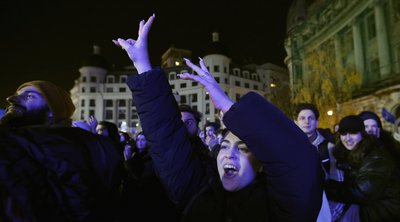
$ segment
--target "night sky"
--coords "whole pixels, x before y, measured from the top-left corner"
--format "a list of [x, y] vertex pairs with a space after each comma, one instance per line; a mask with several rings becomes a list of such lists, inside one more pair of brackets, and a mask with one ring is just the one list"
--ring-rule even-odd
[[137, 38], [138, 22], [142, 19], [147, 19], [153, 12], [157, 16], [150, 32], [149, 41], [149, 48], [153, 65], [159, 65], [162, 53], [172, 45], [178, 48], [190, 49], [194, 56], [204, 56], [204, 50], [211, 41], [211, 33], [217, 30], [220, 34], [220, 40], [226, 47], [234, 63], [242, 64], [245, 59], [258, 64], [269, 62], [282, 65], [285, 54], [283, 43], [286, 33], [286, 21], [287, 13], [291, 0], [268, 1], [264, 0], [180, 1], [166, 0], [160, 1], [146, 0], [114, 1], [100, 0], [65, 1], [51, 0], [42, 1], [22, 0], [1, 0], [0, 5], [0, 51], [1, 55], [0, 64], [1, 79], [0, 96], [0, 108], [4, 108], [6, 97], [14, 93], [15, 89], [23, 82], [40, 79], [54, 82], [68, 90], [72, 88], [74, 80], [79, 76], [78, 70], [83, 58], [92, 53], [92, 45], [99, 45], [102, 50], [102, 54], [116, 70], [131, 64], [125, 53], [114, 45], [111, 40], [119, 37], [124, 38]]

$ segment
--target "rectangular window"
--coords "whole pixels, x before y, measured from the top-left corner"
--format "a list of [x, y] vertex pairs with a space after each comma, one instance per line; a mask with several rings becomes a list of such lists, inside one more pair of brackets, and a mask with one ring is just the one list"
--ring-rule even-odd
[[215, 77], [216, 82], [219, 83], [220, 83], [220, 81], [219, 77]]
[[121, 76], [120, 79], [120, 83], [126, 83], [126, 77], [125, 76]]
[[82, 77], [82, 82], [85, 83], [86, 81], [86, 77], [84, 77], [86, 76]]
[[91, 76], [90, 78], [90, 82], [93, 83], [95, 83], [97, 79], [96, 76]]
[[113, 88], [109, 87], [107, 89], [106, 87], [106, 92], [111, 93], [113, 92]]
[[175, 89], [175, 85], [173, 84], [169, 86], [172, 88], [170, 89]]
[[235, 81], [235, 86], [239, 86], [240, 87], [241, 86], [240, 81]]
[[104, 103], [105, 103], [105, 107], [113, 107], [113, 100], [105, 100]]
[[106, 110], [105, 113], [105, 119], [109, 120], [113, 119], [113, 111], [111, 110]]
[[193, 94], [191, 95], [192, 99], [192, 102], [197, 102], [198, 100], [197, 94]]
[[119, 100], [118, 101], [118, 107], [125, 107], [126, 105], [126, 100], [121, 100], [123, 99]]
[[187, 84], [186, 86], [186, 83], [181, 83], [180, 86], [180, 88], [186, 88]]
[[96, 91], [96, 87], [90, 87], [90, 91], [91, 93], [95, 93]]
[[175, 80], [175, 73], [171, 73], [170, 75], [169, 73], [169, 79], [171, 80]]
[[186, 102], [186, 96], [185, 95], [181, 95], [180, 98], [180, 103], [185, 104]]
[[91, 107], [95, 107], [95, 100], [94, 99], [90, 99], [89, 102], [89, 106]]
[[246, 88], [250, 88], [250, 87], [249, 83], [245, 83], [244, 86]]
[[114, 83], [114, 77], [110, 76], [108, 77], [107, 78], [107, 83]]
[[220, 68], [219, 65], [214, 65], [214, 72], [220, 72]]
[[95, 116], [95, 110], [91, 110], [93, 109], [89, 110], [89, 116]]
[[83, 120], [87, 119], [85, 117], [85, 112], [86, 111], [82, 110], [81, 111], [80, 119]]
[[85, 87], [82, 87], [81, 90], [82, 93], [85, 93]]
[[227, 68], [228, 67], [224, 66], [224, 73], [227, 73]]
[[85, 100], [81, 100], [81, 107], [85, 107]]
[[235, 98], [237, 102], [240, 98], [242, 96], [239, 94], [235, 94]]
[[126, 92], [126, 88], [124, 87], [120, 87], [119, 90], [119, 92]]
[[124, 110], [119, 110], [119, 111], [118, 119], [122, 120], [120, 119], [125, 119], [126, 117], [126, 111]]
[[205, 113], [208, 114], [210, 114], [210, 104], [208, 103], [206, 103], [206, 109]]
[[198, 86], [198, 83], [193, 81], [192, 83], [192, 87]]
[[255, 85], [253, 86], [254, 90], [259, 90], [259, 89], [258, 85]]

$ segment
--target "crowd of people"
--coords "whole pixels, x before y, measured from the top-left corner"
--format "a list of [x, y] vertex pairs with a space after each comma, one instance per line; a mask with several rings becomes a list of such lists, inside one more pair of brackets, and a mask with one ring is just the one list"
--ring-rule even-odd
[[167, 221], [288, 221], [320, 222], [400, 221], [400, 157], [398, 137], [398, 129], [393, 135], [383, 129], [379, 116], [369, 111], [344, 117], [339, 122], [337, 132], [332, 132], [318, 128], [319, 111], [315, 105], [307, 102], [296, 105], [294, 119], [289, 118], [272, 104], [258, 94], [250, 92], [234, 103], [217, 83], [200, 57], [198, 65], [188, 59], [183, 58], [194, 73], [182, 73], [178, 75], [181, 79], [198, 82], [208, 93], [215, 107], [221, 112], [219, 122], [207, 122], [204, 127], [199, 127], [203, 115], [187, 105], [177, 105], [164, 71], [151, 65], [148, 52], [148, 34], [156, 16], [152, 15], [147, 21], [140, 21], [137, 39], [118, 39], [112, 41], [125, 51], [138, 71], [138, 75], [130, 76], [127, 82], [136, 105], [143, 131], [132, 135], [120, 131], [114, 123], [98, 120], [92, 117], [85, 121], [72, 121], [71, 117], [75, 108], [69, 95], [66, 91], [50, 82], [37, 80], [25, 83], [18, 87], [15, 94], [7, 98], [9, 104], [0, 123], [0, 221], [107, 221], [114, 222], [137, 221], [158, 221], [160, 217]]

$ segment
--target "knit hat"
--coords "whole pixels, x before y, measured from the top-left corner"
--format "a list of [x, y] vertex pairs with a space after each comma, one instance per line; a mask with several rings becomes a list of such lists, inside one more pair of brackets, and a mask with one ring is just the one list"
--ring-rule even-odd
[[376, 121], [379, 128], [382, 129], [382, 124], [379, 117], [376, 113], [369, 111], [365, 111], [361, 112], [358, 116], [364, 121], [370, 119], [372, 119]]
[[31, 86], [35, 87], [43, 96], [47, 102], [50, 109], [53, 113], [56, 124], [57, 123], [68, 120], [70, 119], [75, 109], [69, 93], [60, 87], [48, 81], [38, 80], [24, 83], [18, 87], [17, 92], [24, 87]]
[[359, 116], [354, 115], [350, 115], [341, 119], [341, 120], [339, 123], [339, 132], [340, 134], [351, 133], [355, 133], [362, 132], [366, 129], [365, 128], [363, 121]]

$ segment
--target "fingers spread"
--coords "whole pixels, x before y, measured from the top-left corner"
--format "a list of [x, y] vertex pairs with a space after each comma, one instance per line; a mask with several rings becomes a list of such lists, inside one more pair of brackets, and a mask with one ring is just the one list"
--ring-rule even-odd
[[141, 38], [147, 38], [148, 33], [155, 17], [154, 13], [153, 15], [149, 17], [149, 18], [146, 22], [143, 20], [140, 22], [139, 27], [139, 35], [138, 39]]
[[138, 34], [140, 36], [142, 32], [145, 21], [143, 20], [142, 19], [139, 23], [139, 27]]
[[130, 44], [126, 41], [124, 39], [118, 38], [117, 40], [120, 46], [125, 50], [129, 48], [130, 46]]
[[121, 47], [121, 46], [117, 40], [112, 40], [113, 43], [118, 46]]
[[203, 59], [199, 57], [199, 62], [201, 69], [207, 73], [209, 73], [209, 72], [205, 64]]
[[187, 65], [191, 68], [199, 75], [205, 75], [205, 71], [204, 71], [198, 66], [192, 63], [189, 59], [183, 58], [186, 62]]

